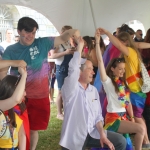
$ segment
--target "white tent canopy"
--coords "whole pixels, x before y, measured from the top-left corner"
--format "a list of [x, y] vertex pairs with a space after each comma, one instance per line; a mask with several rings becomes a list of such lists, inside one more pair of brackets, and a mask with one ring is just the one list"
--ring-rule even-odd
[[149, 18], [150, 10], [150, 1], [146, 0], [140, 1], [142, 0], [0, 0], [0, 4], [5, 4], [18, 5], [28, 7], [33, 9], [41, 13], [45, 16], [51, 21], [58, 31], [60, 31], [61, 27], [65, 25], [70, 25], [74, 27], [75, 28], [80, 30], [82, 35], [88, 35], [92, 36], [95, 32], [95, 28], [99, 27], [103, 27], [109, 30], [109, 31], [113, 31], [122, 24], [131, 20], [138, 20], [143, 23], [146, 31], [150, 26], [150, 16]]

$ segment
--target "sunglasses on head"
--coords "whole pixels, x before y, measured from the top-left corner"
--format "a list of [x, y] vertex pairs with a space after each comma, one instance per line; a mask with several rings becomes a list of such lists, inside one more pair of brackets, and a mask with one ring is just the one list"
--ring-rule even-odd
[[121, 58], [115, 58], [112, 64], [112, 66], [117, 62], [118, 63], [122, 62], [125, 63], [125, 59], [123, 57]]

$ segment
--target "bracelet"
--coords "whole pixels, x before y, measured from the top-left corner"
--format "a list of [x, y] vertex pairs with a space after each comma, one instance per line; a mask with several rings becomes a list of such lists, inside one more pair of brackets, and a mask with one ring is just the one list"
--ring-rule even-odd
[[131, 116], [130, 119], [134, 118], [134, 116]]

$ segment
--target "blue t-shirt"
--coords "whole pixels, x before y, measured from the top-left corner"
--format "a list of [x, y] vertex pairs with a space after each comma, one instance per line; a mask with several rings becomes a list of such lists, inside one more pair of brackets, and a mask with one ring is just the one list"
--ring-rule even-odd
[[[49, 51], [54, 48], [54, 37], [44, 37], [46, 38], [41, 38], [35, 39], [33, 43], [29, 46], [21, 45], [19, 42], [13, 45], [7, 47], [2, 57], [6, 60], [24, 60], [27, 64], [27, 76], [26, 89], [27, 97], [30, 98], [38, 99], [46, 97], [48, 97], [49, 92], [48, 83], [48, 64], [47, 60], [48, 52]], [[12, 68], [12, 72], [16, 74], [17, 73], [15, 68]]]

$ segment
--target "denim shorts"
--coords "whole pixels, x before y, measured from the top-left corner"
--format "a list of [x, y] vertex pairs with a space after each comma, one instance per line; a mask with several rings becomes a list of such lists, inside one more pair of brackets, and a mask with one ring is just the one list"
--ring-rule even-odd
[[68, 75], [68, 72], [60, 70], [60, 66], [58, 64], [56, 67], [56, 76], [58, 87], [58, 88], [60, 91], [64, 82], [65, 77], [69, 76]]

